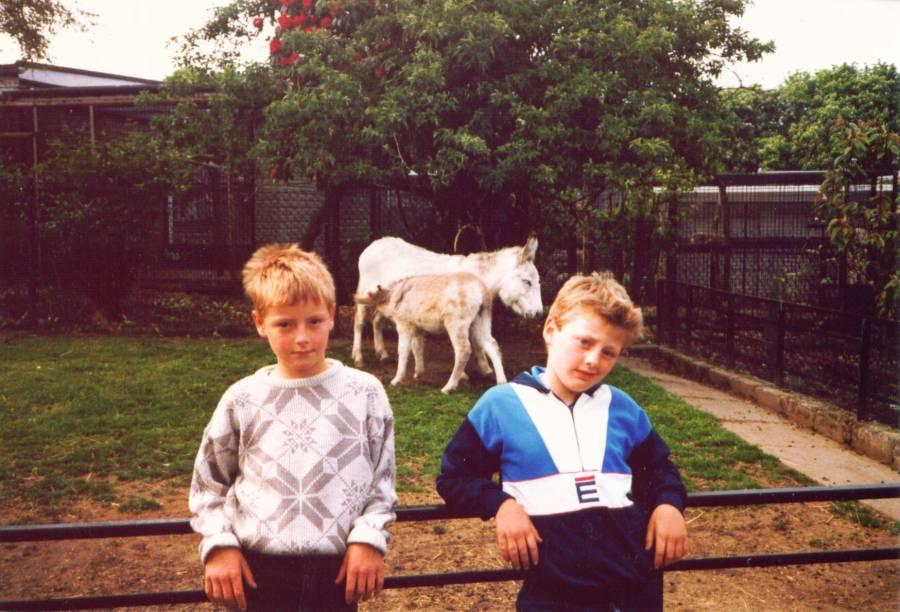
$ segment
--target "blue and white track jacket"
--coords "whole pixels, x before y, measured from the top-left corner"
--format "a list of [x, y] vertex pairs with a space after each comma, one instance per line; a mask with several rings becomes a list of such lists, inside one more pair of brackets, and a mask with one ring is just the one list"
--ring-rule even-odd
[[[652, 568], [652, 557], [643, 549], [647, 519], [653, 508], [666, 502], [683, 511], [687, 495], [676, 467], [669, 459], [669, 448], [653, 429], [647, 415], [625, 392], [603, 383], [582, 393], [571, 408], [560, 400], [540, 381], [544, 368], [536, 366], [530, 372], [518, 375], [512, 382], [491, 388], [480, 398], [446, 448], [436, 488], [449, 507], [490, 519], [506, 499], [513, 496], [525, 509], [542, 538], [539, 565], [528, 572], [525, 579], [553, 589], [566, 588], [573, 597], [601, 590], [625, 588], [642, 583]], [[499, 472], [500, 484], [491, 478]]]

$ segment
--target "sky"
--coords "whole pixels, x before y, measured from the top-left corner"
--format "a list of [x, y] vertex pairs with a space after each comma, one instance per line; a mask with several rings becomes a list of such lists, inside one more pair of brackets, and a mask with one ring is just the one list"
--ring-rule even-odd
[[[757, 63], [733, 65], [717, 80], [721, 86], [730, 86], [759, 84], [767, 88], [778, 87], [789, 74], [799, 71], [813, 72], [841, 63], [855, 63], [860, 67], [881, 61], [900, 66], [900, 0], [755, 0], [736, 24], [758, 39], [775, 41], [776, 51]], [[55, 34], [51, 40], [49, 62], [61, 66], [153, 79], [162, 79], [172, 72], [178, 44], [169, 44], [169, 40], [203, 24], [212, 14], [212, 8], [224, 4], [227, 0], [65, 0], [65, 4], [96, 14], [93, 25], [86, 32], [66, 31]], [[0, 36], [0, 64], [13, 63], [19, 59], [18, 47], [9, 37]], [[263, 60], [268, 56], [264, 40], [250, 51], [254, 59]]]

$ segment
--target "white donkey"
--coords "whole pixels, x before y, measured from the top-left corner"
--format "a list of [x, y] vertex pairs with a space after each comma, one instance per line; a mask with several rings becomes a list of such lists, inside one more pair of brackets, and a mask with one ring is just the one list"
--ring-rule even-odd
[[[474, 347], [479, 368], [482, 374], [490, 374], [492, 365], [498, 384], [506, 381], [498, 344], [491, 334], [492, 296], [483, 282], [475, 275], [466, 272], [414, 276], [395, 281], [385, 287], [377, 286], [363, 295], [354, 296], [357, 303], [374, 307], [376, 312], [394, 321], [398, 335], [398, 368], [390, 385], [397, 385], [406, 378], [408, 371], [408, 356], [411, 348], [415, 361], [415, 379], [424, 373], [424, 333], [440, 333], [446, 330], [454, 350], [454, 366], [449, 379], [441, 391], [446, 394], [457, 388], [460, 380], [465, 377], [465, 368]], [[490, 366], [485, 358], [485, 354], [490, 358]]]
[[[395, 237], [385, 237], [374, 241], [359, 255], [359, 281], [356, 295], [363, 295], [378, 285], [384, 286], [396, 280], [410, 276], [429, 274], [444, 274], [460, 271], [472, 273], [480, 278], [493, 298], [497, 298], [519, 315], [528, 318], [538, 316], [542, 311], [539, 275], [533, 261], [539, 243], [533, 234], [522, 247], [506, 247], [494, 252], [474, 253], [466, 256], [435, 253]], [[363, 365], [362, 338], [367, 309], [366, 304], [357, 304], [355, 314], [352, 359], [358, 367]], [[375, 351], [381, 360], [387, 359], [388, 354], [384, 347], [383, 332], [383, 317], [376, 312], [372, 322]]]

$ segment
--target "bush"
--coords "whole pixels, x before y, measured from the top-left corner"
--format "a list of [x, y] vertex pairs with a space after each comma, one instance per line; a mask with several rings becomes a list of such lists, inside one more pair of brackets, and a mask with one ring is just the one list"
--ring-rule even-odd
[[132, 287], [137, 270], [149, 261], [152, 236], [163, 232], [167, 198], [179, 189], [179, 179], [185, 166], [160, 147], [151, 134], [136, 131], [113, 137], [99, 138], [92, 146], [88, 137], [68, 134], [65, 140], [53, 142], [43, 162], [36, 169], [39, 187], [39, 230], [42, 255], [42, 273], [46, 283], [64, 295], [85, 296], [109, 318], [120, 318], [123, 303]]

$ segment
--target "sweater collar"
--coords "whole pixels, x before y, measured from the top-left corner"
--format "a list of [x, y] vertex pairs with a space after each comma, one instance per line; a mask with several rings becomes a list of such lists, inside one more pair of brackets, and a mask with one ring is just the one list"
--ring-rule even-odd
[[328, 366], [326, 370], [314, 376], [303, 378], [284, 378], [279, 376], [275, 364], [265, 366], [261, 368], [255, 373], [264, 383], [273, 387], [284, 388], [298, 388], [316, 386], [324, 383], [338, 375], [344, 366], [340, 361], [330, 358], [326, 358], [326, 362]]

